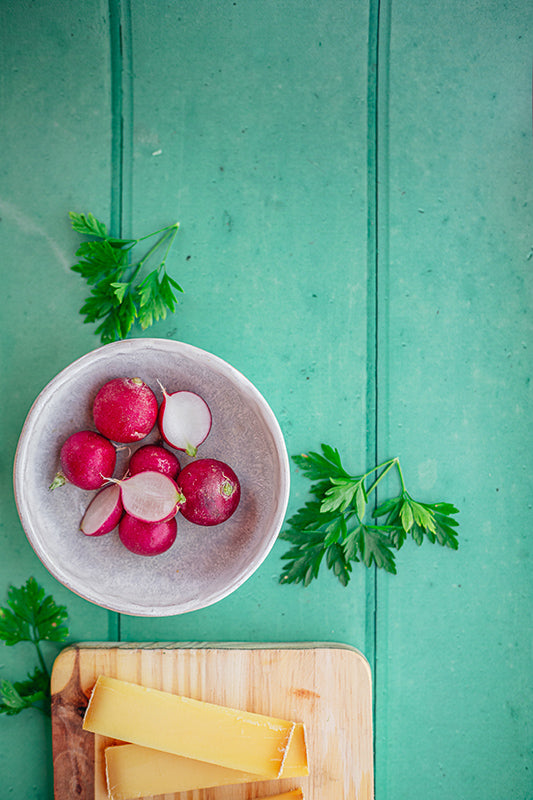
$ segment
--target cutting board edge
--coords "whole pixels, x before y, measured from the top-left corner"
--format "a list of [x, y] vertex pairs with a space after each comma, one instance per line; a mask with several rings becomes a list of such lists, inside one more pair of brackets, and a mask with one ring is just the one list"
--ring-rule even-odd
[[305, 649], [317, 648], [350, 650], [358, 653], [364, 657], [363, 653], [355, 646], [347, 643], [324, 641], [310, 641], [304, 640], [300, 641], [258, 642], [249, 642], [236, 640], [228, 641], [185, 641], [181, 642], [171, 641], [88, 641], [74, 642], [68, 645], [63, 649], [78, 648], [91, 648], [96, 647], [100, 648], [117, 647], [125, 648], [174, 649]]
[[76, 651], [92, 649], [110, 649], [177, 650], [181, 649], [188, 650], [200, 649], [205, 650], [303, 650], [307, 649], [312, 650], [324, 649], [343, 650], [351, 653], [360, 660], [367, 673], [370, 684], [372, 684], [372, 677], [370, 664], [363, 653], [353, 645], [339, 642], [317, 641], [285, 642], [241, 642], [237, 641], [219, 642], [166, 642], [162, 641], [144, 642], [127, 642], [85, 641], [67, 645], [56, 657], [52, 666], [51, 679], [51, 691], [52, 695], [61, 690], [63, 686], [57, 686], [57, 675], [60, 670], [62, 661], [74, 658]]

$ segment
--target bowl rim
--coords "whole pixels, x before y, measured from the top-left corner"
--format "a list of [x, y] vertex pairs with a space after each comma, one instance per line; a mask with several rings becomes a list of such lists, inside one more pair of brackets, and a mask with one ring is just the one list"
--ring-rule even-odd
[[[80, 597], [107, 610], [127, 615], [145, 617], [159, 617], [172, 616], [202, 609], [214, 604], [228, 596], [241, 586], [260, 566], [267, 557], [279, 535], [289, 501], [290, 485], [290, 467], [285, 441], [278, 421], [268, 402], [257, 388], [245, 375], [219, 356], [193, 345], [176, 340], [151, 337], [133, 337], [100, 346], [79, 357], [58, 372], [41, 390], [32, 404], [25, 418], [17, 444], [13, 467], [13, 486], [16, 506], [23, 529], [31, 546], [43, 565], [61, 584]], [[55, 390], [62, 386], [88, 362], [92, 365], [99, 360], [123, 353], [130, 354], [136, 350], [150, 347], [179, 353], [188, 357], [199, 358], [203, 364], [228, 377], [252, 394], [255, 402], [260, 409], [273, 439], [280, 471], [279, 492], [268, 536], [262, 539], [260, 548], [248, 565], [227, 585], [201, 599], [192, 599], [185, 603], [174, 603], [162, 605], [144, 605], [140, 603], [104, 597], [96, 590], [76, 588], [76, 582], [49, 556], [33, 523], [29, 502], [24, 489], [23, 477], [29, 454], [31, 437], [41, 410]]]

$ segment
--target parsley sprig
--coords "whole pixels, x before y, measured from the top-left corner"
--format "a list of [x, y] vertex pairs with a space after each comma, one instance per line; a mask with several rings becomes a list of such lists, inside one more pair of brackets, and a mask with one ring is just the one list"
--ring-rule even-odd
[[[280, 583], [302, 583], [305, 587], [318, 577], [320, 567], [323, 561], [345, 587], [349, 583], [353, 562], [362, 562], [368, 567], [373, 565], [390, 573], [396, 574], [395, 550], [400, 550], [409, 535], [419, 546], [425, 540], [457, 550], [458, 546], [457, 531], [458, 522], [451, 516], [460, 512], [452, 504], [444, 502], [428, 503], [417, 501], [407, 492], [398, 457], [389, 459], [360, 475], [351, 475], [344, 469], [338, 450], [322, 443], [321, 453], [311, 452], [293, 457], [293, 461], [313, 483], [310, 489], [312, 498], [287, 521], [287, 528], [279, 536], [291, 543], [291, 547], [282, 557], [285, 562], [280, 579]], [[390, 470], [396, 470], [400, 485], [399, 495], [382, 501], [375, 509], [370, 508], [369, 497]]]
[[35, 646], [39, 664], [24, 680], [12, 683], [6, 679], [0, 680], [0, 713], [15, 715], [27, 708], [35, 708], [48, 715], [50, 714], [50, 674], [40, 645], [42, 641], [63, 642], [69, 633], [64, 623], [67, 618], [66, 607], [58, 606], [50, 595], [46, 595], [44, 590], [32, 576], [21, 588], [11, 586], [8, 590], [8, 608], [0, 608], [0, 639], [10, 646], [23, 642], [31, 642]]
[[[136, 239], [122, 239], [109, 236], [106, 225], [92, 215], [70, 212], [69, 216], [74, 230], [91, 239], [82, 243], [76, 253], [80, 260], [70, 268], [85, 279], [91, 290], [80, 311], [85, 317], [84, 323], [101, 322], [95, 330], [103, 344], [126, 338], [136, 320], [144, 331], [159, 319], [165, 319], [168, 311], [174, 312], [177, 301], [176, 292], [183, 292], [182, 287], [166, 272], [166, 260], [179, 227], [178, 222]], [[133, 251], [136, 246], [157, 235], [157, 241], [139, 258], [133, 260]], [[142, 270], [158, 250], [162, 254], [156, 267], [143, 277]]]

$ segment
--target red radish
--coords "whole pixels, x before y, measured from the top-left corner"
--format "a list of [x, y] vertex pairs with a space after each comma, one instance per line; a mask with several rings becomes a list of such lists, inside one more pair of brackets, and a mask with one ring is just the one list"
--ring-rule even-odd
[[128, 469], [130, 477], [140, 472], [151, 471], [160, 472], [167, 475], [173, 479], [175, 479], [179, 473], [181, 466], [177, 457], [167, 449], [159, 445], [144, 445], [137, 450], [131, 457], [129, 462]]
[[116, 463], [116, 451], [112, 443], [102, 436], [94, 431], [85, 430], [72, 434], [64, 443], [60, 452], [60, 461], [61, 469], [56, 475], [49, 489], [54, 489], [68, 481], [81, 489], [92, 490], [101, 488], [107, 481], [106, 476], [112, 476]]
[[119, 525], [119, 538], [126, 548], [136, 554], [146, 556], [154, 556], [162, 553], [169, 549], [175, 541], [177, 533], [177, 522], [175, 517], [169, 520], [157, 522], [146, 522], [126, 514], [122, 519]]
[[160, 431], [163, 438], [170, 446], [185, 452], [191, 457], [195, 457], [199, 446], [206, 439], [210, 431], [212, 422], [211, 412], [206, 402], [197, 394], [190, 391], [182, 390], [169, 394], [160, 383], [163, 394], [163, 399], [160, 407], [158, 421]]
[[126, 513], [145, 522], [157, 522], [169, 519], [176, 515], [180, 505], [184, 500], [182, 493], [174, 481], [169, 477], [161, 473], [153, 471], [145, 471], [123, 480], [114, 482], [119, 484], [121, 488], [121, 499]]
[[216, 525], [225, 521], [234, 513], [239, 503], [241, 493], [239, 481], [234, 471], [225, 463], [214, 459], [200, 459], [187, 465], [181, 472], [179, 478], [180, 487], [186, 500], [180, 507], [180, 511], [187, 520], [196, 524], [207, 526]]
[[80, 524], [80, 528], [83, 533], [88, 536], [99, 536], [108, 533], [118, 525], [123, 513], [123, 506], [121, 500], [120, 486], [116, 484], [111, 484], [101, 489], [95, 497], [91, 501]]
[[109, 381], [101, 387], [96, 396], [93, 406], [93, 416], [96, 427], [102, 434], [112, 441], [120, 443], [128, 443], [138, 441], [148, 435], [156, 423], [158, 411], [158, 404], [155, 395], [147, 384], [140, 378], [117, 378]]

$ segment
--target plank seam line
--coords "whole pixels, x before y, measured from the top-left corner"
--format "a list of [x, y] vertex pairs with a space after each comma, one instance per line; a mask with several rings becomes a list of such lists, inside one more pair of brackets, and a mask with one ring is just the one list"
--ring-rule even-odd
[[121, 0], [108, 0], [109, 20], [110, 69], [111, 77], [110, 95], [111, 135], [111, 151], [110, 155], [111, 167], [111, 196], [110, 200], [111, 210], [111, 229], [117, 232], [118, 236], [122, 236], [123, 190], [123, 147], [124, 141], [122, 76], [123, 68], [123, 52], [121, 14], [122, 16]]
[[[388, 241], [389, 180], [388, 167], [389, 70], [390, 66], [391, 14], [392, 0], [375, 0], [375, 30], [374, 45], [375, 89], [374, 124], [375, 136], [374, 159], [374, 194], [375, 224], [373, 245], [375, 260], [374, 306], [375, 314], [374, 409], [374, 455], [376, 464], [385, 456], [381, 441], [389, 448], [387, 408], [381, 420], [380, 406], [388, 400], [388, 322], [386, 302], [389, 264]], [[381, 759], [381, 764], [377, 764], [377, 745], [381, 738], [378, 731], [378, 689], [387, 684], [387, 653], [382, 653], [384, 647], [387, 652], [387, 596], [380, 598], [379, 586], [387, 586], [380, 577], [380, 571], [374, 566], [374, 621], [373, 636], [374, 640], [373, 659], [374, 688], [372, 701], [374, 768], [374, 787], [379, 776], [380, 789], [386, 793], [386, 760]], [[384, 610], [385, 639], [379, 643], [378, 634], [384, 626], [378, 623], [378, 610]], [[378, 490], [373, 501], [376, 507], [380, 503]], [[378, 664], [381, 672], [378, 678]], [[380, 721], [384, 715], [381, 710]]]
[[[126, 139], [127, 133], [126, 129], [125, 114], [128, 109], [128, 102], [131, 110], [131, 98], [126, 96], [128, 88], [131, 94], [131, 82], [126, 81], [126, 69], [131, 66], [127, 58], [125, 21], [130, 18], [128, 0], [108, 0], [110, 61], [111, 83], [110, 89], [111, 147], [110, 159], [111, 167], [110, 205], [111, 219], [111, 229], [118, 232], [119, 237], [125, 236], [125, 195], [127, 188], [125, 184]], [[113, 640], [122, 641], [122, 614], [109, 611], [109, 627]]]
[[[388, 57], [390, 33], [390, 0], [369, 0], [367, 113], [368, 117], [368, 214], [367, 349], [368, 368], [367, 379], [367, 406], [369, 417], [367, 433], [367, 450], [376, 465], [380, 459], [380, 405], [383, 386], [380, 385], [386, 360], [386, 353], [381, 353], [380, 340], [386, 320], [381, 318], [381, 300], [384, 283], [387, 277], [387, 266], [386, 239], [382, 242], [382, 227], [383, 217], [387, 218], [387, 155], [386, 130], [388, 75]], [[378, 646], [379, 572], [375, 564], [367, 580], [367, 635], [370, 646], [370, 658], [373, 680], [372, 704], [374, 769], [374, 788], [376, 784], [377, 758], [377, 699], [379, 686], [378, 667]], [[374, 509], [380, 503], [377, 491], [374, 498]]]

